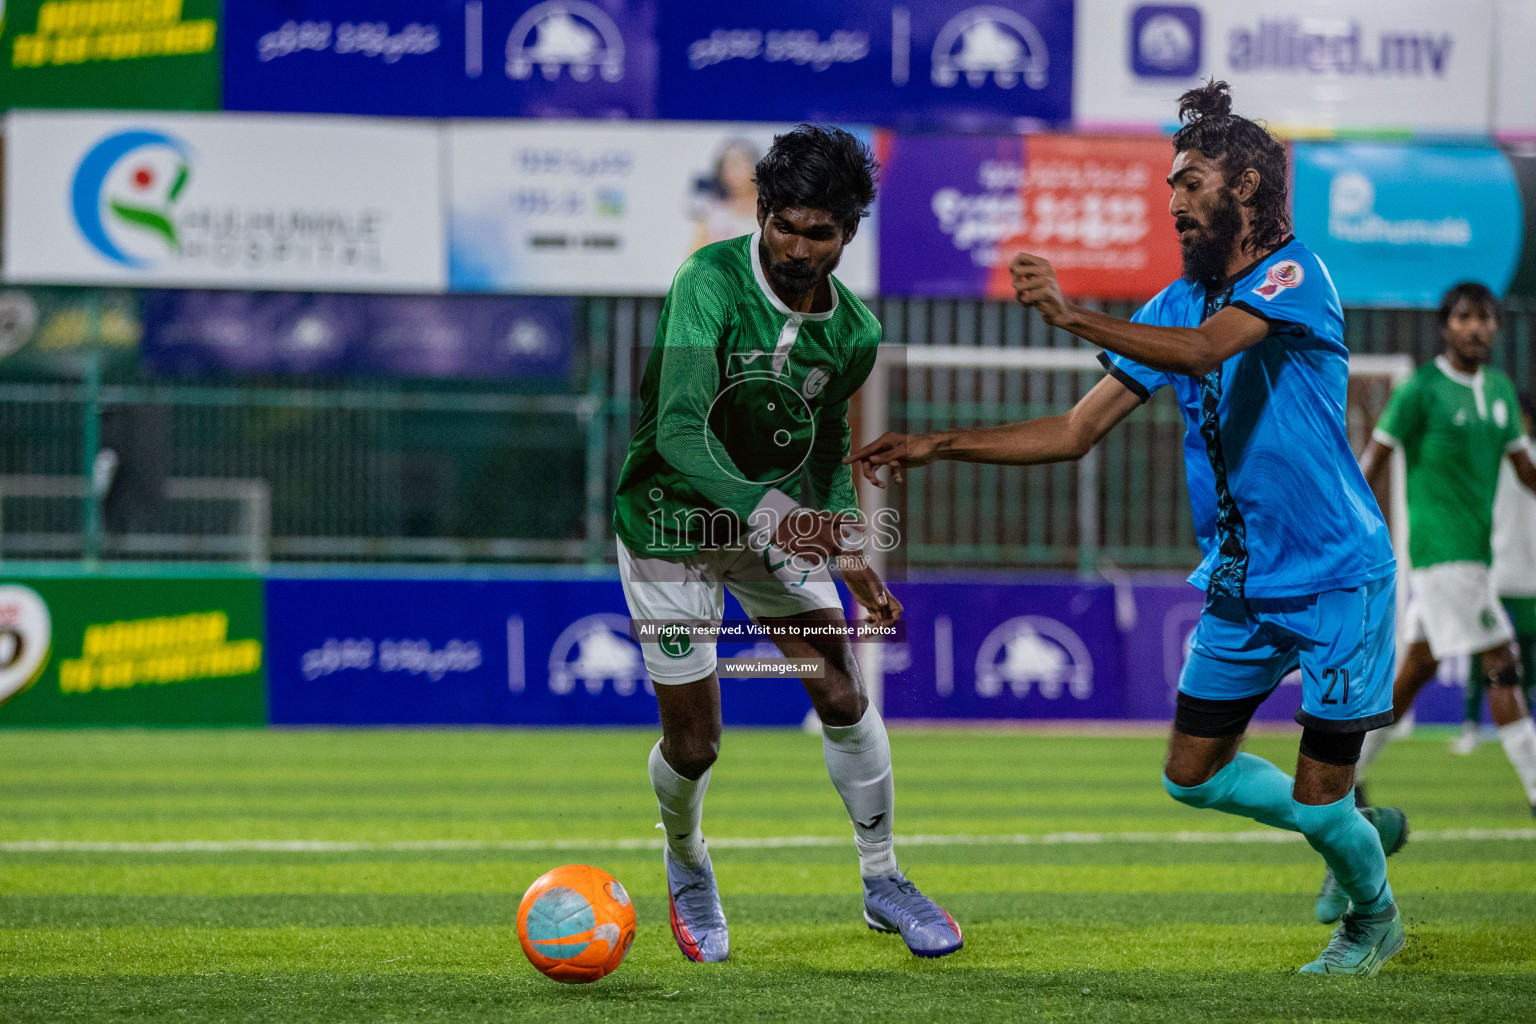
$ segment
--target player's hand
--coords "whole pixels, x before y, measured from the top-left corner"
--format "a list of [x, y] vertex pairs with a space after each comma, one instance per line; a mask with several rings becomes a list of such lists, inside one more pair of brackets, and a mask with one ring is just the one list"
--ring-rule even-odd
[[905, 479], [904, 468], [927, 465], [938, 459], [939, 434], [905, 434], [889, 432], [858, 449], [842, 460], [844, 465], [857, 464], [859, 472], [874, 486], [883, 488], [887, 485], [876, 475], [879, 466], [889, 466], [891, 479], [902, 484]]
[[857, 534], [862, 528], [858, 518], [850, 514], [838, 514], [799, 507], [781, 521], [774, 535], [773, 544], [789, 554], [806, 556], [823, 562], [846, 550], [858, 548], [859, 540]]
[[879, 626], [888, 627], [895, 624], [903, 612], [903, 605], [886, 587], [876, 572], [870, 568], [861, 553], [841, 555], [839, 562], [842, 577], [850, 592], [859, 605], [866, 610], [870, 619]]
[[1045, 259], [1021, 252], [1014, 257], [1010, 265], [1010, 271], [1017, 300], [1026, 307], [1032, 307], [1039, 311], [1046, 323], [1053, 326], [1062, 325], [1068, 318], [1072, 309], [1061, 292], [1054, 267]]

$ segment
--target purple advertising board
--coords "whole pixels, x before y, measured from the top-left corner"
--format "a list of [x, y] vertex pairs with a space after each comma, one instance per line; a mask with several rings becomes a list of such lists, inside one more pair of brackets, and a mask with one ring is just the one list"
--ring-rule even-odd
[[905, 608], [907, 643], [888, 645], [884, 655], [886, 716], [895, 719], [1100, 719], [1121, 717], [1125, 698], [1124, 651], [1115, 617], [1115, 591], [1111, 585], [1072, 582], [1028, 584], [961, 579], [892, 586]]
[[1028, 123], [1065, 123], [1070, 119], [1073, 51], [1073, 5], [1055, 0], [1003, 0], [982, 6], [962, 0], [935, 0], [920, 4], [878, 0], [855, 0], [834, 4], [803, 0], [738, 0], [708, 4], [664, 3], [659, 11], [660, 111], [662, 117], [713, 120], [822, 120], [873, 123], [896, 127], [945, 125], [962, 130], [983, 128], [1016, 129]]
[[[628, 637], [629, 620], [620, 584], [612, 579], [451, 580], [270, 580], [267, 585], [269, 702], [272, 724], [412, 725], [417, 724], [570, 725], [652, 725], [658, 722], [656, 705], [638, 645]], [[797, 725], [811, 707], [799, 679], [727, 679], [722, 682], [723, 721], [735, 725]], [[747, 646], [721, 644], [721, 656], [746, 656]], [[745, 617], [732, 600], [727, 606], [727, 618]]]
[[504, 0], [244, 0], [227, 5], [224, 99], [227, 109], [413, 116], [578, 117], [656, 117], [656, 0]]
[[182, 375], [212, 372], [384, 375], [413, 377], [498, 379], [568, 375], [574, 354], [575, 300], [563, 298], [452, 296], [395, 296], [262, 292], [161, 290], [144, 293], [143, 359], [157, 372]]

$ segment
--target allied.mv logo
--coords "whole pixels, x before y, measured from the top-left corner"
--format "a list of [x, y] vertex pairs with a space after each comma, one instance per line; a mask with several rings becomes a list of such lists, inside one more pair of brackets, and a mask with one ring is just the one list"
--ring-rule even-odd
[[1202, 15], [1200, 8], [1186, 5], [1142, 5], [1132, 12], [1130, 28], [1131, 71], [1139, 77], [1170, 78], [1185, 78], [1198, 74], [1201, 62]]
[[577, 83], [589, 81], [595, 70], [606, 82], [617, 82], [623, 79], [625, 49], [622, 35], [613, 19], [595, 4], [581, 0], [550, 0], [527, 10], [513, 26], [506, 43], [506, 74], [510, 79], [527, 80], [537, 65], [545, 80], [558, 80], [563, 67]]
[[1007, 620], [991, 631], [981, 645], [976, 658], [976, 692], [983, 697], [998, 697], [1006, 684], [1014, 697], [1026, 697], [1033, 686], [1046, 699], [1057, 699], [1065, 691], [1078, 700], [1087, 699], [1092, 693], [1093, 665], [1088, 650], [1076, 633], [1059, 621], [1047, 617], [1026, 615]]
[[88, 243], [107, 259], [135, 269], [150, 269], [168, 256], [181, 252], [174, 210], [190, 182], [194, 156], [189, 145], [175, 136], [152, 130], [131, 130], [104, 137], [85, 155], [75, 173], [70, 191], [75, 222]]
[[1048, 82], [1049, 56], [1044, 38], [1031, 21], [1011, 9], [994, 6], [979, 6], [967, 9], [949, 20], [938, 34], [932, 54], [931, 78], [934, 85], [947, 88], [956, 85], [962, 73], [969, 87], [980, 88], [991, 78], [999, 88], [1011, 89], [1022, 80], [1030, 89], [1044, 89]]

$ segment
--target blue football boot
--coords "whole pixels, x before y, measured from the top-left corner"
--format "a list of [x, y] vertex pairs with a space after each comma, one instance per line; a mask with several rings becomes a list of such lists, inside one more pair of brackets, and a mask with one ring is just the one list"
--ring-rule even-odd
[[689, 869], [675, 862], [669, 851], [664, 849], [664, 862], [667, 874], [671, 928], [679, 948], [687, 958], [696, 962], [718, 962], [727, 959], [729, 951], [728, 931], [711, 862], [707, 853], [699, 869]]
[[899, 934], [913, 954], [923, 957], [939, 957], [955, 952], [963, 946], [963, 935], [960, 927], [949, 914], [920, 892], [900, 871], [890, 876], [863, 879], [865, 911], [864, 916], [869, 927], [874, 930]]

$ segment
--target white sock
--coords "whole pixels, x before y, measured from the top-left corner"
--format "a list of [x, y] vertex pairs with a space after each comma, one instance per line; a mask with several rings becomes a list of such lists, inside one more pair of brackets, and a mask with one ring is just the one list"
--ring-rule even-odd
[[829, 774], [854, 823], [861, 875], [865, 877], [883, 877], [898, 871], [893, 848], [894, 786], [891, 756], [887, 733], [879, 714], [871, 704], [858, 724], [842, 727], [823, 725], [824, 754]]
[[698, 780], [689, 780], [677, 774], [665, 760], [659, 740], [649, 755], [649, 773], [657, 798], [668, 849], [674, 859], [691, 870], [701, 866], [707, 854], [701, 826], [703, 801], [712, 772], [707, 770]]
[[1499, 738], [1508, 758], [1518, 774], [1530, 803], [1536, 806], [1536, 728], [1531, 717], [1526, 716], [1499, 728]]
[[1356, 775], [1357, 779], [1361, 778], [1390, 740], [1393, 727], [1389, 725], [1366, 733], [1360, 757], [1356, 767]]

